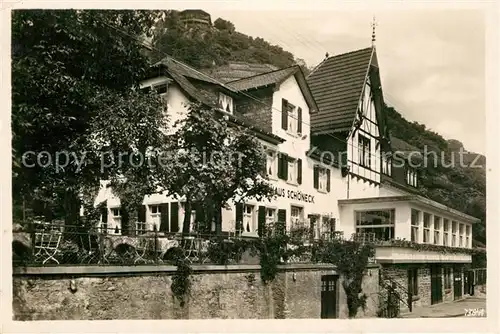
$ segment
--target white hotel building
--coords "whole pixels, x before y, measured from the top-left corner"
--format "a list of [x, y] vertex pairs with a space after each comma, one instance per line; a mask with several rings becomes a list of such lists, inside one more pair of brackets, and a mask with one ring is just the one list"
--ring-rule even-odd
[[[256, 125], [255, 134], [266, 148], [268, 155], [268, 175], [279, 195], [275, 200], [259, 202], [250, 199], [243, 204], [230, 204], [222, 213], [222, 230], [226, 232], [240, 230], [243, 236], [258, 236], [259, 228], [268, 221], [285, 221], [289, 230], [294, 222], [305, 222], [311, 226], [316, 236], [321, 237], [335, 231], [343, 232], [346, 239], [356, 233], [369, 232], [379, 240], [388, 242], [376, 248], [376, 260], [384, 266], [386, 275], [403, 286], [417, 304], [428, 304], [461, 297], [463, 293], [463, 264], [472, 262], [467, 250], [472, 248], [472, 226], [477, 219], [418, 195], [418, 170], [408, 165], [395, 167], [391, 159], [382, 157], [383, 153], [392, 153], [403, 161], [407, 156], [401, 140], [389, 137], [378, 65], [375, 47], [371, 47], [327, 58], [306, 78], [298, 65], [220, 84], [216, 80], [172, 59], [165, 59], [154, 66], [153, 75], [142, 83], [142, 87], [153, 87], [165, 95], [172, 123], [186, 114], [188, 101], [198, 101], [211, 106], [218, 105], [231, 116], [230, 122]], [[183, 203], [160, 193], [145, 197], [137, 220], [149, 228], [155, 225], [160, 232], [181, 232], [184, 216]], [[101, 221], [119, 234], [126, 229], [121, 223], [119, 199], [113, 196], [109, 188], [103, 186], [98, 200], [108, 202]], [[335, 153], [334, 163], [328, 166], [320, 163], [319, 157], [323, 151]], [[393, 241], [403, 239], [428, 246], [418, 250]], [[450, 247], [451, 252], [438, 251], [437, 246]], [[196, 210], [191, 217], [192, 224], [196, 219]]]

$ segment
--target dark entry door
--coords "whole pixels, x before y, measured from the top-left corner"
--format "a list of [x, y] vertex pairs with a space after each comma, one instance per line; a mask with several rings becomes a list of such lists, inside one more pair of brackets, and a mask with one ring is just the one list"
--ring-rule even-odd
[[330, 318], [337, 318], [337, 300], [336, 296], [338, 276], [332, 275], [323, 275], [321, 278], [321, 319]]
[[474, 273], [472, 270], [468, 270], [464, 272], [464, 294], [469, 294], [470, 296], [474, 295]]
[[460, 299], [462, 296], [462, 275], [461, 277], [462, 272], [462, 268], [460, 267], [454, 267], [453, 271], [454, 287], [454, 299]]
[[431, 304], [434, 304], [442, 302], [442, 270], [441, 266], [435, 265], [431, 265], [430, 269], [431, 277]]

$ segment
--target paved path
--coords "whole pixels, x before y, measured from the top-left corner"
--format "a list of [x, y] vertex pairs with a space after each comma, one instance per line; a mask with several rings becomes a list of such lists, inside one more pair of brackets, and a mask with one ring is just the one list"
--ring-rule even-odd
[[430, 306], [421, 307], [415, 308], [413, 312], [400, 315], [403, 318], [427, 318], [460, 317], [471, 317], [486, 316], [486, 298], [476, 297], [469, 297], [458, 301], [442, 303]]

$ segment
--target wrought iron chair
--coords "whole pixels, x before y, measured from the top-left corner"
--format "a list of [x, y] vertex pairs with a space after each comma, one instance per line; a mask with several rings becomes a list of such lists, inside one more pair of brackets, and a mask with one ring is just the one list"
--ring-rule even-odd
[[59, 249], [59, 247], [62, 237], [63, 232], [59, 229], [51, 230], [42, 229], [35, 231], [35, 253], [34, 255], [36, 260], [43, 258], [42, 264], [44, 264], [48, 261], [51, 260], [59, 264], [59, 261], [55, 257]]

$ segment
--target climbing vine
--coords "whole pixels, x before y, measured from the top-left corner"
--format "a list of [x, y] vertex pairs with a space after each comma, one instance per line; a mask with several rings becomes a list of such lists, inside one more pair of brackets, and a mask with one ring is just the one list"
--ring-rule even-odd
[[327, 241], [321, 241], [315, 244], [313, 251], [313, 260], [320, 262], [329, 263], [335, 265], [337, 271], [342, 277], [342, 284], [343, 288], [346, 293], [349, 318], [354, 318], [357, 314], [359, 308], [365, 309], [367, 297], [362, 290], [362, 282], [366, 268], [370, 258], [374, 257], [375, 251], [373, 245], [360, 243], [356, 241], [336, 240], [331, 240]]
[[186, 301], [190, 294], [191, 288], [191, 281], [192, 269], [185, 257], [176, 254], [174, 263], [177, 267], [177, 271], [172, 278], [171, 290], [175, 298], [179, 300], [181, 307], [184, 307]]

